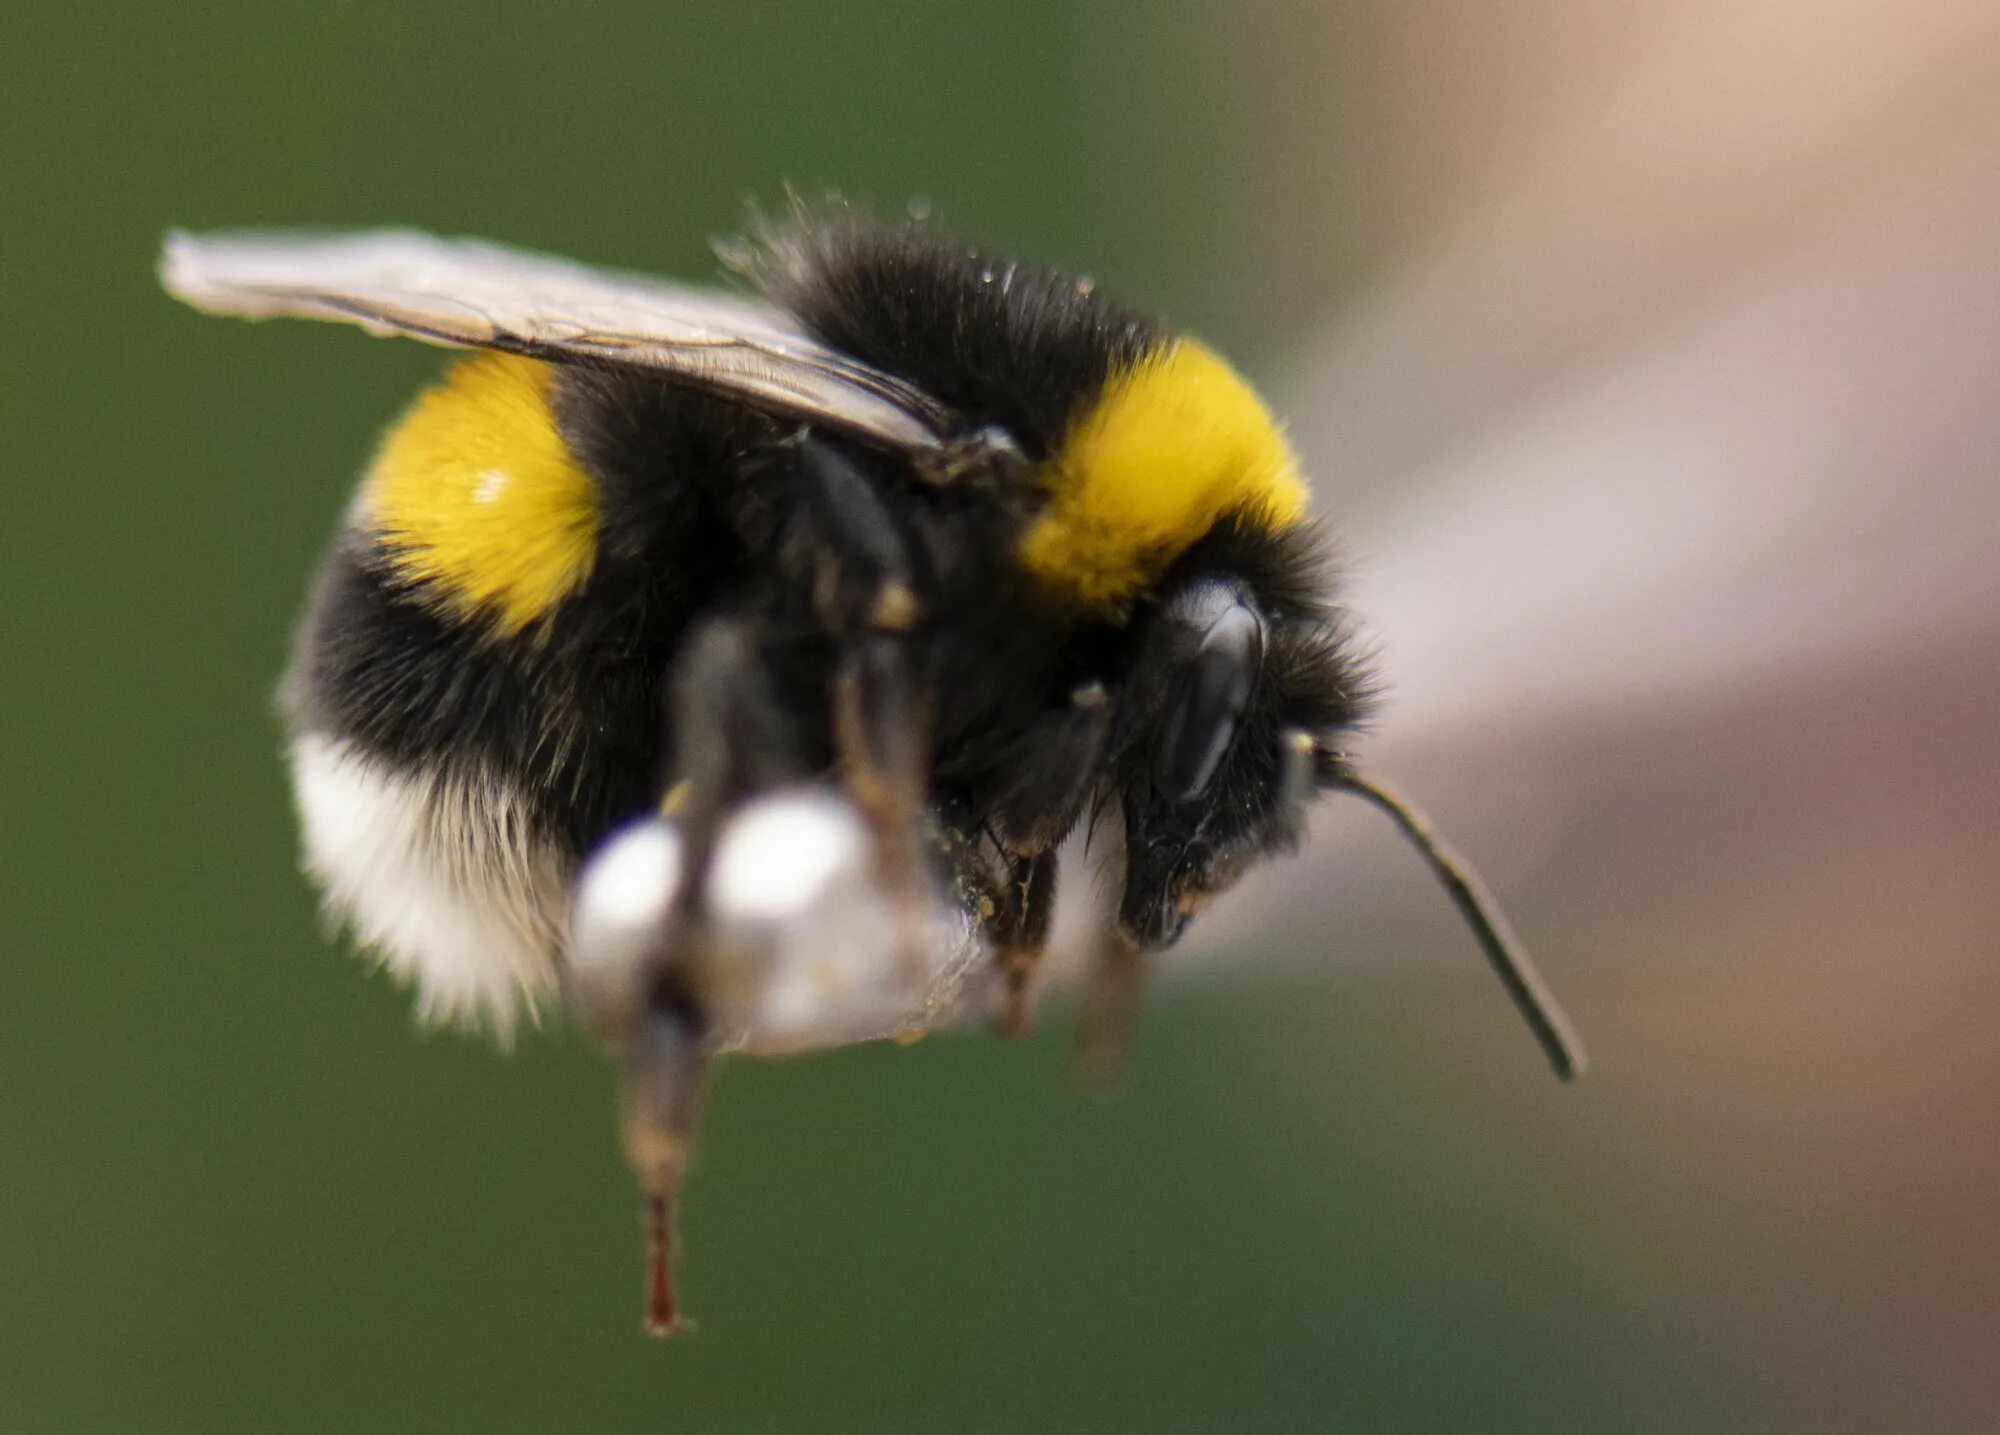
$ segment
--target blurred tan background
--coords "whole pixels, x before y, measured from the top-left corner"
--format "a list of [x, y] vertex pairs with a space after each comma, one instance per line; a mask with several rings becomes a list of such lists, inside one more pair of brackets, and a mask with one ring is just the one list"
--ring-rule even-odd
[[[2000, 1406], [2000, 1043], [2000, 400], [2000, 14], [1988, 3], [1252, 4], [1126, 20], [1056, 4], [349, 7], [292, 20], [231, 0], [177, 15], [16, 4], [0, 11], [0, 319], [8, 331], [0, 585], [0, 1429], [1986, 1431]], [[657, 1348], [636, 1335], [636, 1216], [611, 1131], [611, 1075], [575, 1036], [551, 1031], [510, 1056], [412, 1030], [403, 996], [321, 939], [296, 858], [268, 701], [306, 575], [376, 431], [440, 363], [435, 353], [330, 330], [203, 321], [156, 292], [151, 255], [166, 225], [417, 223], [702, 279], [708, 240], [787, 182], [899, 208], [913, 197], [990, 244], [1081, 269], [1232, 351], [1284, 409], [1347, 545], [1395, 698], [1369, 748], [1485, 867], [1592, 1042], [1599, 1068], [1577, 1089], [1557, 1088], [1415, 861], [1367, 814], [1327, 812], [1312, 852], [1221, 909], [1150, 1008], [1134, 1082], [1108, 1105], [1067, 1089], [1061, 1013], [1021, 1049], [978, 1035], [723, 1070], [686, 1221], [695, 1341]]]

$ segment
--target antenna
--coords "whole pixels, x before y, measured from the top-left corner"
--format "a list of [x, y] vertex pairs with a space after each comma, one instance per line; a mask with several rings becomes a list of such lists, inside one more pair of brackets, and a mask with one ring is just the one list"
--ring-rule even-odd
[[1567, 1082], [1587, 1072], [1588, 1056], [1576, 1030], [1473, 869], [1434, 832], [1426, 816], [1396, 792], [1343, 766], [1325, 785], [1355, 793], [1386, 813], [1426, 859], [1479, 942], [1484, 954], [1536, 1038], [1558, 1076]]

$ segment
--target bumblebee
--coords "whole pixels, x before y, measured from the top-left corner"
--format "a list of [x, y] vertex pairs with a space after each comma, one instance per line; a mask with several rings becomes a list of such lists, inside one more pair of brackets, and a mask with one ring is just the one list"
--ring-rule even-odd
[[[884, 887], [910, 893], [936, 852], [917, 835], [923, 822], [955, 835], [956, 871], [1001, 968], [1004, 1029], [1022, 1030], [1055, 899], [1058, 846], [1084, 823], [1123, 833], [1093, 1031], [1119, 1028], [1142, 963], [1251, 866], [1298, 843], [1315, 793], [1348, 790], [1383, 806], [1432, 861], [1561, 1075], [1583, 1067], [1576, 1037], [1472, 878], [1403, 802], [1356, 770], [1348, 749], [1372, 692], [1293, 451], [1258, 395], [1211, 349], [1097, 293], [1090, 282], [1003, 259], [916, 222], [886, 225], [837, 209], [794, 215], [724, 254], [756, 295], [702, 291], [490, 246], [411, 234], [169, 236], [162, 278], [175, 295], [212, 312], [328, 318], [469, 350], [384, 438], [317, 578], [283, 690], [308, 863], [335, 913], [415, 988], [425, 1015], [509, 1029], [564, 989], [571, 892], [581, 866], [625, 820], [666, 807], [698, 874], [728, 813], [786, 783], [830, 777], [863, 816]], [[692, 880], [657, 948], [639, 1012], [596, 1015], [633, 1065], [626, 1144], [654, 1203], [653, 1329], [675, 1325], [666, 1243], [710, 1040], [700, 972], [701, 882]]]

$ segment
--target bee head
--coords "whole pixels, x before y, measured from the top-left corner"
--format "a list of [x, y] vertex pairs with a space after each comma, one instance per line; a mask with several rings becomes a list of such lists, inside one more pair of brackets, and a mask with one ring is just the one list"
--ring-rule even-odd
[[1261, 858], [1296, 845], [1325, 754], [1360, 720], [1367, 701], [1367, 685], [1340, 612], [1319, 597], [1319, 547], [1313, 531], [1234, 523], [1217, 532], [1181, 566], [1159, 601], [1139, 617], [1130, 702], [1118, 749], [1117, 785], [1125, 824], [1125, 875], [1118, 920], [1125, 936], [1143, 948], [1165, 947], [1178, 939], [1190, 918]]

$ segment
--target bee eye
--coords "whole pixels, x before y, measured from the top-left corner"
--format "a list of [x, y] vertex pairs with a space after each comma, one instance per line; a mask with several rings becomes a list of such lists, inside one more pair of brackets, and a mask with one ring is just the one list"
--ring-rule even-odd
[[1233, 741], [1261, 667], [1264, 624], [1254, 611], [1241, 602], [1231, 604], [1205, 629], [1195, 653], [1182, 672], [1181, 685], [1159, 737], [1154, 766], [1155, 785], [1172, 801], [1189, 801], [1206, 791]]

